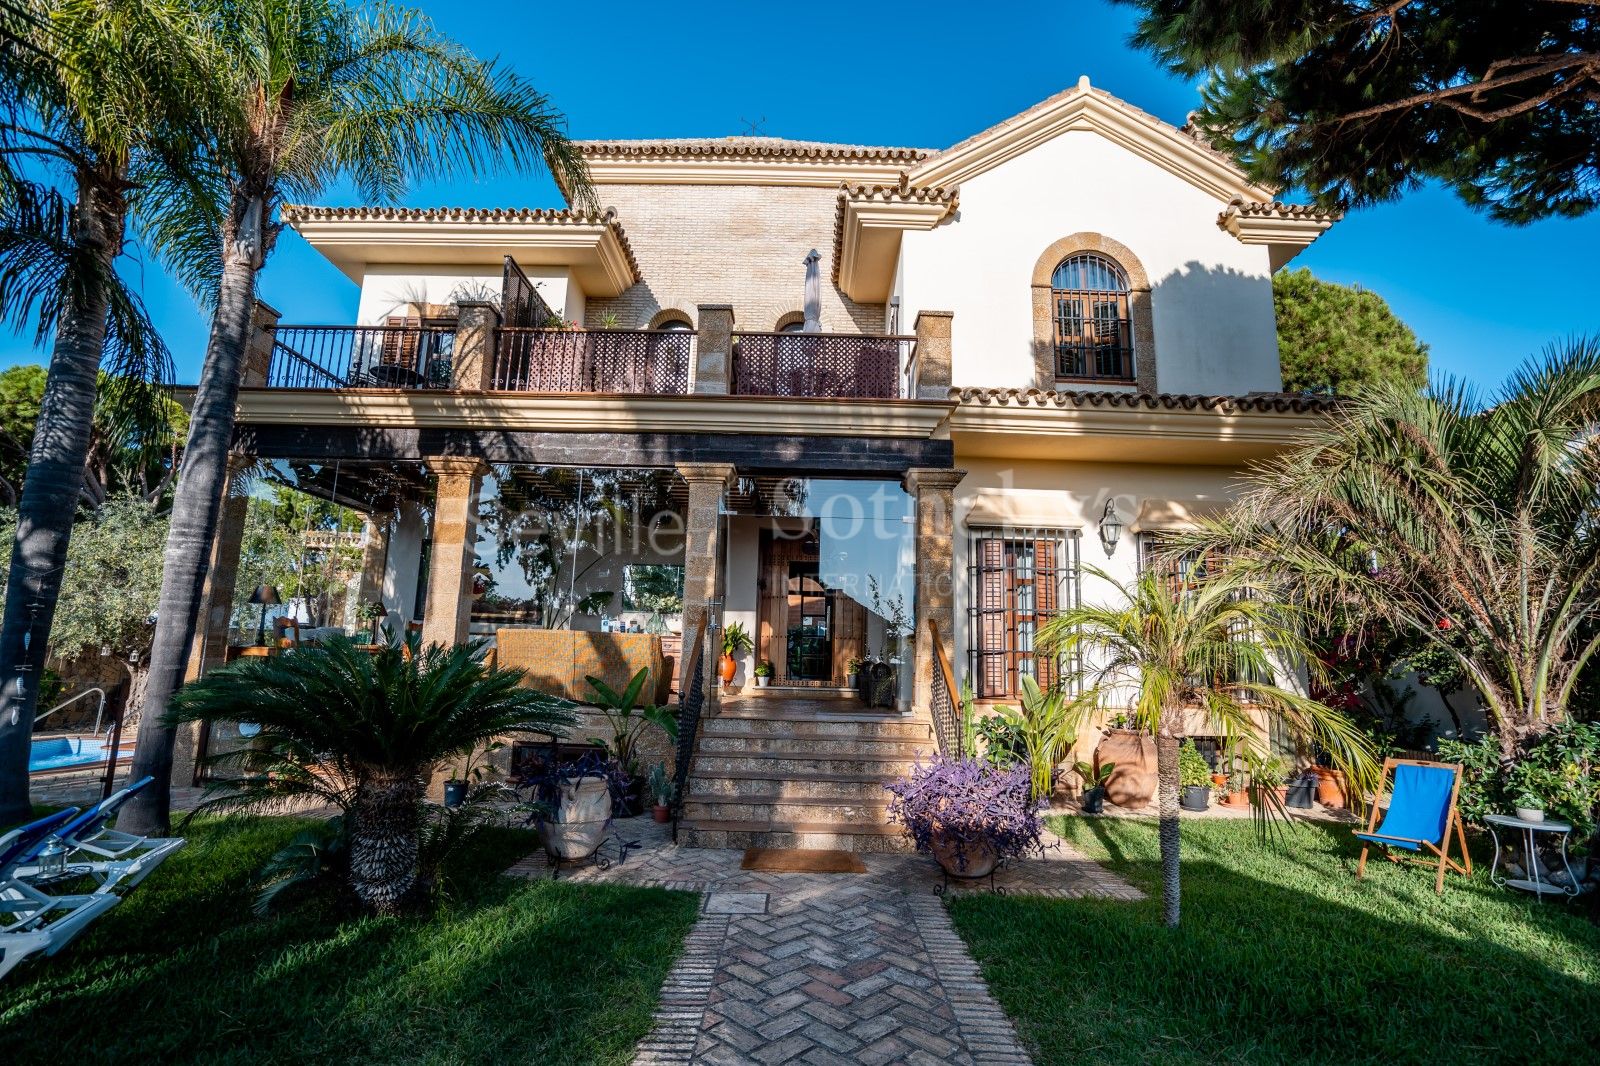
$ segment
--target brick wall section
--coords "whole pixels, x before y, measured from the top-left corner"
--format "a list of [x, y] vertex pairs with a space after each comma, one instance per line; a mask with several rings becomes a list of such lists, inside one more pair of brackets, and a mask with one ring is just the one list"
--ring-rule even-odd
[[620, 184], [602, 186], [597, 192], [604, 204], [615, 207], [639, 263], [643, 280], [615, 298], [591, 298], [586, 305], [585, 324], [597, 328], [608, 313], [615, 314], [622, 328], [645, 328], [659, 311], [673, 307], [697, 324], [696, 309], [699, 304], [733, 304], [736, 327], [752, 331], [773, 331], [786, 313], [802, 310], [805, 255], [814, 247], [822, 254], [822, 324], [825, 332], [881, 333], [886, 323], [883, 304], [856, 304], [831, 283], [837, 191], [831, 188]]

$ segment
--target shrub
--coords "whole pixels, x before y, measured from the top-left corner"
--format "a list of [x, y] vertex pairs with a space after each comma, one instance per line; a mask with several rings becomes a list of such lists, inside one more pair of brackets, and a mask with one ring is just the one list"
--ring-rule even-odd
[[909, 776], [885, 785], [893, 796], [889, 805], [889, 818], [906, 826], [919, 852], [931, 853], [936, 835], [952, 845], [959, 869], [966, 869], [969, 850], [975, 857], [988, 846], [1001, 859], [1042, 852], [1041, 825], [1035, 804], [1030, 800], [1030, 771], [1025, 764], [1000, 769], [975, 758], [952, 758], [937, 754], [930, 763], [915, 766]]
[[1192, 740], [1186, 740], [1179, 750], [1179, 773], [1181, 787], [1211, 787], [1211, 768]]

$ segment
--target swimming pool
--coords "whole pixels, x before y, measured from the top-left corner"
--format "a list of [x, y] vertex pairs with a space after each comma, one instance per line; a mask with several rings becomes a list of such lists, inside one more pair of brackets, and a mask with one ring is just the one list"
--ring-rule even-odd
[[60, 736], [32, 739], [29, 761], [29, 772], [86, 766], [104, 762], [108, 752], [108, 746], [104, 739], [90, 736]]

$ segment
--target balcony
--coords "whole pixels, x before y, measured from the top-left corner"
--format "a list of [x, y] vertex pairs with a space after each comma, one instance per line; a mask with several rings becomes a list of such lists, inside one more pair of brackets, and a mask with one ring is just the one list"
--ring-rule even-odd
[[433, 325], [367, 327], [353, 326], [280, 326], [275, 329], [266, 383], [269, 387], [330, 389], [359, 388], [451, 388], [451, 366], [455, 337], [454, 323]]
[[[272, 388], [331, 390], [390, 389], [413, 390], [489, 390], [520, 393], [661, 396], [698, 394], [813, 399], [894, 400], [916, 395], [916, 336], [747, 332], [732, 329], [730, 360], [717, 356], [730, 345], [729, 317], [718, 326], [702, 323], [701, 333], [689, 330], [566, 329], [460, 323], [444, 319], [380, 326], [279, 325], [273, 328], [264, 384]], [[696, 366], [702, 347], [707, 352], [705, 366]]]
[[639, 395], [679, 395], [688, 393], [696, 334], [687, 330], [576, 330], [500, 327], [492, 386], [495, 390], [546, 393], [593, 393]]
[[730, 393], [743, 396], [808, 397], [867, 399], [894, 399], [902, 397], [901, 378], [916, 337], [784, 332], [780, 333], [739, 333], [734, 340]]

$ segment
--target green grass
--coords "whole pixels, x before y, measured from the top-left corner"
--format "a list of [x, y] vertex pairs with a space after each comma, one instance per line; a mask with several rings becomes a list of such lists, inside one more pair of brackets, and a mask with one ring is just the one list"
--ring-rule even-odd
[[1492, 887], [1482, 866], [1470, 880], [1451, 875], [1442, 898], [1434, 896], [1432, 873], [1377, 860], [1364, 881], [1354, 880], [1356, 850], [1348, 827], [1313, 825], [1287, 832], [1278, 844], [1261, 843], [1251, 822], [1187, 819], [1183, 827], [1183, 923], [1172, 933], [1160, 924], [1158, 853], [1153, 821], [1071, 818], [1052, 823], [1062, 837], [1148, 893], [1145, 901], [1049, 900], [975, 894], [950, 903], [954, 923], [981, 964], [991, 989], [1043, 1063], [1529, 1062], [1594, 1062], [1593, 1034], [1600, 1030], [1600, 935], [1590, 903], [1536, 903], [1530, 896]]
[[648, 1031], [659, 987], [696, 916], [696, 896], [653, 889], [525, 881], [496, 874], [533, 845], [526, 831], [495, 831], [458, 871], [449, 899], [431, 915], [398, 919], [339, 919], [329, 906], [310, 899], [264, 920], [251, 916], [248, 883], [265, 858], [307, 823], [286, 819], [232, 817], [197, 821], [187, 832], [190, 843], [55, 959], [25, 962], [0, 988], [0, 1063], [70, 1060], [85, 1063], [460, 1063], [515, 1061], [550, 1063], [619, 1063], [629, 1061], [634, 1043]]

